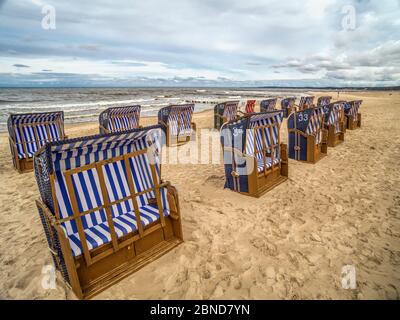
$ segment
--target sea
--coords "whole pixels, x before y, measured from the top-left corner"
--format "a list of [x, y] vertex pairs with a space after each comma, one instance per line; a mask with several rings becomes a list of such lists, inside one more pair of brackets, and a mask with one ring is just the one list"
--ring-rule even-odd
[[107, 108], [117, 106], [141, 105], [141, 116], [155, 116], [160, 108], [172, 104], [195, 103], [195, 113], [213, 108], [217, 103], [232, 99], [244, 101], [251, 98], [258, 99], [273, 97], [300, 96], [305, 93], [305, 90], [287, 89], [239, 88], [0, 88], [0, 132], [7, 131], [7, 119], [11, 113], [23, 113], [57, 111], [64, 111], [65, 123], [72, 123], [98, 121], [99, 114]]

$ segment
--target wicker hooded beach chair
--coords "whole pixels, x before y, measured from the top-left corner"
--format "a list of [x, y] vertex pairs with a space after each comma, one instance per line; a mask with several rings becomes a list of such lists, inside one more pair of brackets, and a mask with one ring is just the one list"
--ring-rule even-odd
[[113, 107], [105, 110], [99, 115], [99, 125], [101, 134], [117, 132], [129, 130], [139, 128], [139, 123], [141, 107], [139, 104], [134, 106]]
[[323, 96], [319, 97], [317, 101], [317, 105], [318, 107], [320, 106], [324, 106], [330, 104], [330, 103], [332, 99], [332, 97], [330, 96]]
[[177, 193], [175, 188], [161, 179], [161, 127], [157, 125], [141, 129], [135, 129], [121, 133], [92, 136], [49, 143], [39, 151], [34, 161], [35, 173], [41, 197], [36, 203], [55, 265], [78, 298], [89, 298], [161, 256], [182, 242], [181, 220]]
[[296, 98], [294, 97], [289, 97], [281, 100], [281, 109], [282, 109], [284, 113], [284, 117], [287, 118], [291, 113], [296, 111], [296, 105], [295, 107]]
[[35, 153], [47, 142], [54, 141], [58, 141], [66, 138], [64, 128], [64, 113], [60, 111], [58, 112], [20, 114], [11, 114], [8, 119], [9, 140], [13, 163], [14, 168], [21, 173], [33, 170], [33, 158]]
[[275, 111], [276, 109], [277, 98], [269, 98], [271, 99], [266, 99], [261, 101], [260, 104], [260, 112], [262, 112]]
[[314, 96], [304, 96], [300, 98], [300, 102], [298, 107], [298, 111], [302, 111], [309, 108], [313, 108], [314, 106]]
[[165, 133], [166, 141], [167, 146], [174, 146], [183, 144], [191, 140], [191, 136], [195, 134], [196, 127], [195, 123], [192, 122], [192, 118], [194, 110], [194, 104], [187, 104], [183, 105], [171, 105], [160, 109], [158, 113], [158, 122], [162, 127]]
[[345, 123], [344, 106], [345, 102], [338, 101], [338, 102], [333, 103], [323, 106], [324, 118], [324, 125], [327, 130], [328, 134], [327, 139], [328, 143], [328, 147], [334, 147], [344, 141], [345, 127]]
[[221, 139], [224, 155], [225, 176], [226, 180], [225, 187], [237, 192], [247, 195], [258, 197], [287, 179], [288, 173], [288, 166], [287, 149], [286, 145], [281, 143], [280, 136], [280, 127], [283, 117], [283, 111], [276, 111], [272, 112], [257, 113], [244, 117], [239, 120], [224, 124], [221, 130]]
[[359, 109], [362, 103], [362, 100], [356, 100], [354, 101], [350, 101], [346, 103], [345, 102], [344, 109], [345, 115], [347, 119], [346, 122], [346, 128], [350, 130], [353, 130], [361, 127], [361, 114], [359, 111]]
[[239, 101], [228, 101], [221, 103], [217, 104], [214, 108], [214, 128], [219, 130], [221, 127], [223, 123], [235, 120], [237, 117], [238, 107]]
[[327, 154], [327, 132], [324, 128], [324, 113], [321, 107], [316, 107], [293, 113], [288, 118], [288, 135], [289, 145], [288, 150], [289, 158], [296, 160], [303, 161], [311, 163], [315, 163]]

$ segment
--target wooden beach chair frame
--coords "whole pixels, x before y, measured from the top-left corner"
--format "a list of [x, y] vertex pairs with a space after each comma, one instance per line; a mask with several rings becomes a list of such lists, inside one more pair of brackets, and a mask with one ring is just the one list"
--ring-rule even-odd
[[267, 98], [269, 99], [265, 99], [260, 102], [260, 112], [265, 112], [274, 111], [276, 110], [277, 98]]
[[284, 114], [280, 111], [257, 113], [243, 117], [239, 120], [224, 124], [221, 130], [221, 142], [224, 154], [224, 161], [226, 182], [225, 187], [242, 194], [255, 197], [259, 197], [288, 179], [288, 168], [287, 145], [282, 143], [280, 139], [280, 127]]
[[317, 107], [328, 105], [331, 103], [332, 97], [333, 96], [322, 96], [318, 98], [317, 103]]
[[344, 110], [346, 118], [346, 128], [350, 130], [354, 130], [360, 128], [361, 126], [361, 114], [359, 111], [359, 109], [363, 101], [361, 100], [353, 100], [355, 101], [350, 101], [345, 104]]
[[142, 127], [139, 124], [140, 118], [141, 106], [139, 105], [130, 106], [112, 107], [105, 110], [99, 115], [99, 128], [100, 134], [104, 134], [108, 133], [125, 131]]
[[313, 108], [314, 106], [314, 102], [315, 96], [302, 96], [300, 99], [299, 105], [297, 106], [297, 110], [300, 111], [302, 111], [306, 109]]
[[214, 108], [214, 128], [218, 130], [219, 130], [224, 123], [232, 121], [236, 119], [237, 119], [238, 115], [239, 101], [228, 101], [221, 103], [217, 104]]
[[315, 107], [292, 113], [288, 118], [288, 143], [289, 145], [288, 150], [289, 158], [292, 159], [308, 163], [315, 163], [327, 155], [327, 131], [324, 127], [324, 115], [322, 107]]
[[296, 97], [287, 97], [281, 100], [281, 109], [283, 110], [284, 114], [284, 118], [287, 118], [291, 113], [296, 111]]
[[[194, 104], [186, 104], [182, 105], [170, 105], [166, 107], [160, 109], [158, 113], [158, 122], [162, 127], [164, 131], [166, 140], [166, 144], [168, 147], [177, 146], [184, 144], [188, 142], [193, 139], [196, 132], [196, 124], [192, 121], [194, 109]], [[176, 128], [172, 128], [170, 124], [171, 116], [177, 118], [177, 124]], [[182, 125], [182, 115], [185, 123], [186, 121], [186, 127], [182, 135]], [[189, 127], [190, 123], [190, 133], [186, 132]]]
[[29, 113], [21, 114], [10, 114], [7, 122], [9, 134], [9, 142], [12, 158], [14, 168], [20, 173], [28, 172], [33, 170], [33, 159], [34, 155], [46, 142], [66, 139], [64, 128], [64, 114], [61, 110], [57, 112]]
[[324, 120], [325, 130], [326, 128], [328, 133], [327, 137], [328, 147], [334, 147], [343, 142], [344, 142], [345, 130], [345, 126], [344, 103], [346, 102], [339, 101], [337, 102], [331, 103], [322, 107], [324, 112]]
[[[88, 299], [163, 255], [183, 242], [180, 208], [177, 191], [170, 183], [162, 181], [160, 160], [161, 150], [161, 127], [157, 125], [123, 132], [72, 139], [48, 144], [40, 150], [35, 158], [35, 174], [41, 197], [36, 203], [46, 236], [50, 252], [56, 267], [61, 273], [65, 282], [80, 299]], [[128, 203], [130, 209], [129, 213], [121, 213], [126, 207]], [[104, 236], [105, 231], [107, 239], [99, 242]], [[93, 203], [89, 204], [88, 196]], [[89, 226], [88, 220], [94, 225]]]

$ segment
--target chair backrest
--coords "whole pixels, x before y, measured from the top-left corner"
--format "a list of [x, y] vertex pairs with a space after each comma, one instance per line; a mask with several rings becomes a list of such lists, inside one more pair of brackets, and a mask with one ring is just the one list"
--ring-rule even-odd
[[280, 157], [278, 150], [280, 142], [280, 128], [283, 118], [283, 111], [275, 111], [269, 112], [255, 113], [244, 117], [237, 121], [226, 123], [221, 130], [221, 141], [224, 146], [233, 147], [246, 154], [261, 160], [267, 157], [272, 157], [276, 159]]
[[322, 133], [324, 117], [323, 107], [316, 107], [314, 108], [310, 108], [300, 111], [291, 114], [288, 119], [288, 130], [294, 129], [298, 130], [310, 135], [314, 135], [316, 138], [316, 144], [319, 144], [322, 140]]
[[158, 115], [158, 121], [163, 127], [165, 131], [167, 126], [169, 129], [169, 134], [173, 136], [190, 136], [192, 132], [191, 126], [192, 118], [194, 110], [194, 104], [186, 104], [184, 105], [171, 105], [163, 108], [159, 110]]
[[245, 112], [248, 114], [254, 113], [255, 112], [255, 108], [256, 100], [247, 100], [245, 108]]
[[296, 98], [297, 97], [288, 97], [281, 100], [281, 109], [284, 110], [286, 115], [284, 116], [288, 116], [287, 112], [288, 112], [287, 110], [295, 106]]
[[271, 99], [266, 99], [261, 101], [260, 104], [260, 110], [261, 112], [274, 111], [276, 107], [277, 99], [278, 98], [269, 98]]
[[330, 96], [322, 96], [318, 98], [317, 102], [317, 106], [323, 106], [328, 105], [331, 101], [332, 97]]
[[362, 100], [353, 100], [355, 101], [350, 101], [345, 103], [344, 106], [344, 110], [345, 114], [349, 116], [353, 116], [353, 121], [357, 121], [358, 119], [358, 117], [359, 109], [362, 103]]
[[42, 146], [48, 142], [64, 139], [65, 134], [64, 129], [64, 113], [60, 111], [58, 112], [37, 113], [23, 114], [11, 114], [8, 119], [8, 129], [10, 138], [12, 139], [16, 146], [18, 154], [18, 158], [22, 159], [31, 158]]
[[[50, 143], [38, 153], [34, 163], [35, 167], [35, 174], [43, 202], [47, 205], [58, 220], [64, 219], [62, 225], [67, 235], [75, 234], [78, 230], [79, 218], [84, 230], [103, 223], [107, 221], [107, 212], [111, 212], [113, 218], [133, 210], [136, 205], [140, 207], [148, 205], [150, 199], [158, 198], [154, 188], [161, 182], [161, 128], [159, 125], [117, 133], [79, 138]], [[163, 210], [168, 208], [166, 193], [162, 192], [159, 196]], [[82, 218], [76, 217], [83, 214]]]
[[214, 113], [217, 117], [226, 119], [227, 122], [231, 121], [235, 119], [236, 119], [238, 108], [239, 101], [229, 101], [217, 104], [214, 108]]
[[299, 110], [307, 109], [308, 108], [312, 108], [313, 106], [314, 96], [304, 96], [302, 97], [301, 97], [299, 105]]
[[339, 102], [331, 103], [322, 107], [322, 109], [324, 113], [324, 123], [327, 125], [333, 125], [335, 128], [335, 133], [337, 133], [341, 131], [340, 123], [344, 120], [344, 106], [345, 102], [337, 101]]
[[100, 131], [101, 133], [116, 132], [129, 130], [134, 129], [139, 127], [139, 123], [141, 107], [140, 105], [135, 105], [133, 106], [113, 107], [105, 110], [99, 115]]

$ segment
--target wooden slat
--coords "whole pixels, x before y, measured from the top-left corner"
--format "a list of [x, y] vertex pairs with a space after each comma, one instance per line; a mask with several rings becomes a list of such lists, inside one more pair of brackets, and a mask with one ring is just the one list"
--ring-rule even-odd
[[81, 244], [83, 251], [84, 257], [87, 265], [90, 266], [92, 263], [91, 256], [88, 247], [86, 237], [80, 216], [80, 212], [78, 206], [76, 197], [72, 182], [72, 177], [71, 173], [67, 172], [64, 173], [67, 186], [67, 189], [69, 194], [73, 212], [77, 226], [78, 232], [80, 239]]
[[138, 204], [136, 198], [137, 197], [134, 185], [132, 173], [132, 170], [128, 155], [124, 155], [124, 160], [126, 171], [131, 198], [135, 213], [136, 220], [137, 222], [138, 230], [140, 237], [143, 237], [143, 227], [141, 221], [139, 209]]
[[110, 203], [106, 187], [106, 184], [103, 171], [103, 166], [97, 162], [96, 169], [99, 179], [100, 187], [102, 194], [104, 206], [107, 218], [107, 221], [109, 228], [114, 251], [118, 251], [118, 244], [117, 237], [114, 226]]

